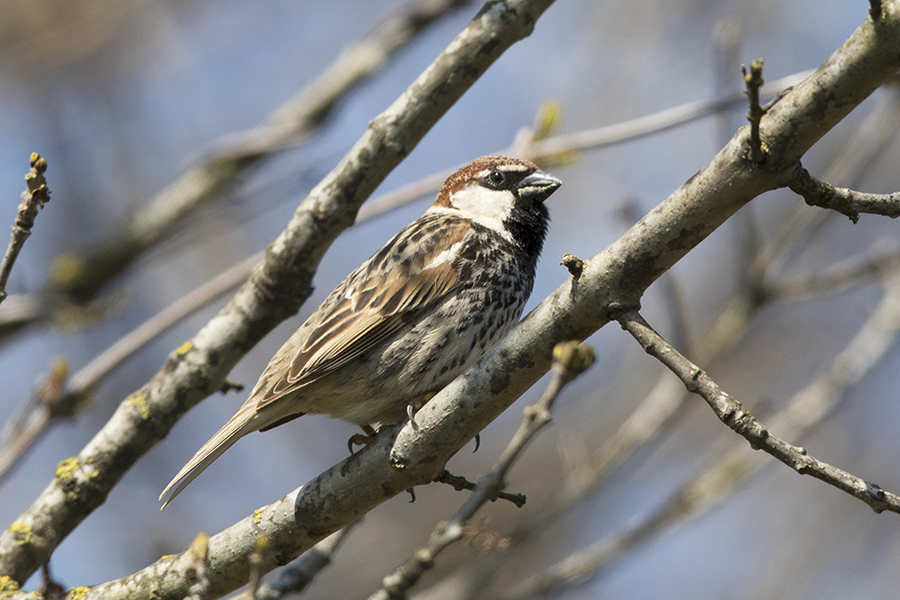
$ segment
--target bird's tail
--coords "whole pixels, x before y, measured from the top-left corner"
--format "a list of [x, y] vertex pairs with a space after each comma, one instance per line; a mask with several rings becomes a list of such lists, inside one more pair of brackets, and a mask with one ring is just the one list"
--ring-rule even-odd
[[159, 498], [161, 501], [171, 489], [171, 494], [161, 507], [163, 509], [189, 484], [204, 470], [218, 458], [240, 438], [247, 434], [259, 429], [259, 422], [253, 417], [257, 416], [255, 410], [239, 410], [213, 437], [202, 446], [164, 489]]

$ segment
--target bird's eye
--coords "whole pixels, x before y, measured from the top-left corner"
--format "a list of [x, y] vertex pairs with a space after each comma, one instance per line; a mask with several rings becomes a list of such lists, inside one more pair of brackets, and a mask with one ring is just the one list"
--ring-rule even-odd
[[505, 179], [505, 175], [501, 171], [497, 170], [492, 170], [489, 175], [490, 181], [495, 184], [501, 184]]

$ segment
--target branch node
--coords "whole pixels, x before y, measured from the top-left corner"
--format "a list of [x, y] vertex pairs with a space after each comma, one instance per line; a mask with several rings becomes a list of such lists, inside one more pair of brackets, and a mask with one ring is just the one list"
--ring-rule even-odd
[[584, 372], [593, 365], [595, 358], [595, 350], [590, 346], [576, 341], [560, 342], [554, 347], [553, 354], [553, 360], [569, 373], [573, 378]]
[[885, 491], [878, 485], [872, 482], [866, 481], [865, 484], [866, 488], [866, 492], [875, 499], [879, 501], [884, 501], [886, 497]]
[[583, 260], [571, 254], [565, 253], [559, 265], [565, 266], [576, 281], [581, 277], [585, 264]]
[[[461, 476], [454, 475], [445, 469], [432, 481], [450, 485], [457, 491], [467, 490], [471, 491], [475, 489], [476, 484]], [[517, 493], [509, 493], [501, 491], [495, 497], [491, 499], [492, 502], [498, 499], [508, 501], [514, 504], [517, 508], [522, 508], [526, 502], [526, 495]]]

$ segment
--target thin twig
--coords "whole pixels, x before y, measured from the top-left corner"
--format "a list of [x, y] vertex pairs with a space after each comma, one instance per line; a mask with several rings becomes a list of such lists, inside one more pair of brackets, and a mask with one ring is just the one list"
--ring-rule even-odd
[[759, 165], [765, 158], [765, 152], [760, 135], [760, 122], [765, 111], [760, 104], [760, 89], [764, 83], [762, 78], [763, 60], [759, 59], [751, 63], [749, 74], [745, 66], [741, 68], [747, 90], [747, 94], [749, 101], [749, 108], [747, 116], [751, 126], [749, 141], [749, 160]]
[[[516, 600], [561, 592], [563, 587], [583, 584], [595, 577], [628, 552], [648, 541], [658, 538], [663, 531], [713, 508], [746, 483], [766, 465], [772, 464], [742, 447], [716, 456], [713, 461], [698, 474], [686, 482], [652, 513], [630, 521], [625, 530], [577, 551], [542, 572], [527, 578], [509, 590], [502, 600]], [[895, 343], [900, 325], [900, 275], [896, 272], [886, 279], [883, 298], [856, 335], [825, 371], [786, 402], [783, 408], [770, 418], [771, 427], [793, 437], [803, 437], [832, 414], [847, 396], [846, 390], [861, 380], [879, 361]]]
[[[641, 117], [612, 125], [570, 133], [557, 135], [534, 141], [524, 154], [517, 153], [516, 143], [493, 154], [514, 154], [534, 161], [547, 168], [559, 161], [566, 163], [578, 152], [597, 150], [636, 140], [672, 129], [734, 108], [746, 102], [745, 94], [740, 92], [732, 95], [707, 101], [690, 102]], [[372, 198], [359, 212], [360, 217], [369, 217], [371, 212], [390, 209], [403, 205], [434, 193], [446, 178], [462, 165], [429, 175], [395, 190]], [[785, 90], [805, 79], [812, 72], [804, 71], [774, 81], [760, 89], [760, 95], [774, 94]]]
[[810, 456], [804, 448], [796, 447], [773, 435], [739, 402], [723, 390], [699, 367], [680, 354], [649, 326], [637, 311], [628, 311], [616, 317], [621, 326], [633, 336], [648, 354], [655, 357], [673, 372], [691, 392], [700, 395], [710, 406], [719, 419], [748, 441], [753, 449], [760, 449], [771, 455], [801, 474], [810, 475], [843, 491], [865, 502], [877, 513], [888, 511], [900, 513], [900, 497], [845, 471]]
[[14, 264], [26, 240], [30, 235], [38, 210], [44, 207], [50, 199], [51, 190], [47, 187], [44, 175], [47, 168], [47, 161], [35, 151], [30, 158], [30, 172], [25, 176], [27, 188], [21, 195], [22, 201], [19, 206], [15, 222], [11, 229], [11, 237], [8, 247], [0, 265], [0, 304], [7, 298], [6, 286]]
[[836, 294], [852, 286], [873, 280], [887, 272], [896, 271], [900, 266], [900, 249], [893, 249], [876, 251], [862, 259], [857, 258], [832, 265], [819, 272], [783, 281], [770, 283], [765, 288], [766, 299], [773, 301], [789, 301], [794, 302], [806, 299], [815, 294]]
[[[477, 487], [477, 483], [469, 481], [466, 477], [454, 475], [445, 468], [434, 480], [434, 482], [448, 484], [458, 491], [468, 490], [473, 491]], [[524, 506], [526, 502], [526, 496], [522, 494], [514, 494], [501, 491], [497, 495], [492, 501], [499, 499], [506, 500], [520, 508]]]
[[506, 475], [512, 465], [539, 430], [552, 420], [551, 409], [562, 388], [591, 366], [594, 360], [594, 348], [575, 342], [563, 342], [554, 347], [551, 379], [543, 395], [536, 404], [525, 408], [522, 423], [510, 442], [492, 469], [481, 478], [469, 498], [453, 516], [449, 522], [439, 524], [432, 533], [429, 542], [420, 548], [395, 571], [384, 578], [381, 588], [371, 596], [369, 600], [398, 600], [406, 597], [407, 593], [427, 570], [433, 568], [435, 558], [447, 547], [463, 538], [465, 524], [470, 521], [484, 504], [495, 499], [505, 486]]
[[[178, 419], [200, 401], [216, 391], [233, 367], [257, 341], [284, 319], [294, 314], [311, 291], [311, 281], [322, 256], [341, 231], [350, 225], [361, 204], [477, 79], [513, 44], [528, 36], [554, 0], [507, 0], [501, 3], [489, 3], [387, 109], [370, 121], [365, 131], [337, 165], [310, 191], [277, 238], [268, 246], [265, 260], [225, 306], [187, 343], [171, 353], [162, 368], [146, 383], [122, 401], [113, 415], [78, 456], [65, 460], [65, 468], [16, 520], [21, 530], [39, 526], [41, 534], [32, 536], [24, 546], [11, 530], [0, 531], [0, 571], [23, 582], [73, 529], [102, 504], [111, 489], [143, 454], [166, 435]], [[247, 582], [249, 571], [245, 553], [232, 545], [228, 553], [211, 553], [211, 587], [221, 594]], [[297, 556], [326, 536], [325, 528], [342, 526], [358, 515], [300, 534], [293, 530], [289, 538], [269, 535], [280, 528], [279, 518], [267, 523], [262, 532], [272, 539], [272, 557]], [[92, 587], [86, 598], [112, 598], [134, 593], [133, 579], [125, 578]], [[154, 593], [161, 598], [183, 597], [186, 585], [179, 577], [143, 577], [141, 581], [154, 583]], [[150, 569], [179, 568], [186, 556], [158, 560]], [[414, 468], [400, 474], [418, 483], [432, 479], [438, 469], [431, 470], [427, 479]], [[359, 506], [370, 501], [369, 493], [341, 498]], [[355, 460], [361, 465], [379, 446], [370, 446]], [[267, 558], [262, 566], [265, 572], [277, 566], [274, 558]], [[380, 486], [376, 494], [389, 493], [390, 487]], [[53, 526], [36, 525], [51, 521]]]
[[812, 176], [802, 165], [798, 164], [789, 183], [790, 189], [804, 198], [806, 204], [834, 210], [846, 216], [854, 223], [858, 223], [860, 213], [873, 214], [895, 218], [900, 216], [900, 191], [892, 194], [875, 194], [859, 192], [846, 188], [836, 187], [819, 180]]

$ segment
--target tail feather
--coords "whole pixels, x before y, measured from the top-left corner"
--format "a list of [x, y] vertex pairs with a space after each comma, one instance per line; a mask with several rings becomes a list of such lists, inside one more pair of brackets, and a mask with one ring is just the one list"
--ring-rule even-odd
[[208, 441], [202, 446], [164, 489], [159, 498], [161, 500], [172, 490], [171, 494], [161, 507], [163, 509], [189, 484], [203, 471], [218, 458], [238, 440], [245, 435], [259, 429], [259, 421], [253, 418], [257, 416], [256, 410], [240, 410]]

